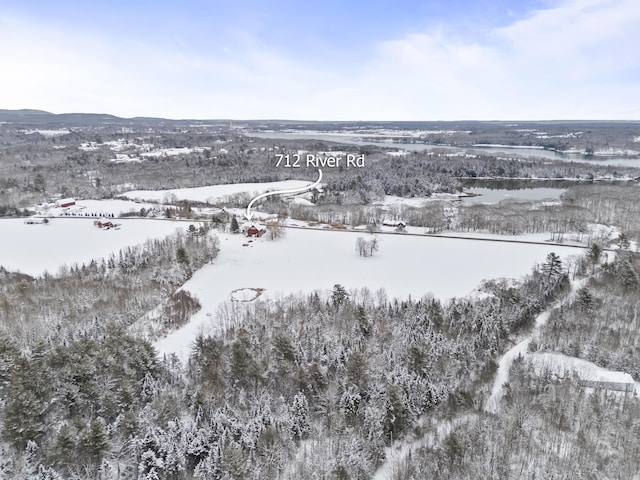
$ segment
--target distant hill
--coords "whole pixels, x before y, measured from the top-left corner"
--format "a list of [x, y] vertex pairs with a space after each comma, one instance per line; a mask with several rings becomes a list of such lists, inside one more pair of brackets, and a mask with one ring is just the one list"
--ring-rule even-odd
[[[314, 130], [318, 131], [353, 130], [363, 127], [396, 130], [445, 130], [452, 129], [482, 131], [504, 130], [511, 128], [514, 124], [533, 127], [568, 126], [589, 128], [595, 126], [604, 127], [637, 126], [640, 122], [636, 121], [566, 120], [512, 121], [487, 121], [463, 120], [457, 121], [308, 121], [279, 119], [259, 120], [233, 119], [235, 125], [249, 125], [255, 130], [268, 129]], [[0, 122], [18, 123], [27, 126], [80, 126], [103, 125], [127, 125], [131, 126], [142, 125], [187, 125], [210, 124], [228, 125], [229, 119], [183, 119], [179, 120], [153, 117], [144, 117], [124, 118], [108, 114], [84, 113], [69, 113], [57, 114], [37, 109], [22, 109], [16, 110], [0, 109]]]
[[70, 123], [77, 124], [114, 123], [126, 122], [126, 120], [112, 115], [100, 114], [88, 114], [78, 113], [56, 114], [42, 110], [26, 109], [14, 110], [0, 109], [0, 121], [24, 123], [41, 125], [52, 123], [61, 124]]
[[30, 109], [11, 110], [5, 109], [0, 109], [0, 122], [8, 122], [40, 126], [49, 124], [62, 125], [94, 125], [117, 124], [126, 124], [173, 123], [171, 122], [180, 123], [180, 121], [155, 118], [137, 118], [127, 119], [108, 114], [80, 113], [70, 113], [56, 114], [46, 111]]
[[50, 118], [54, 115], [52, 113], [40, 110], [27, 109], [13, 110], [0, 109], [0, 121], [29, 121], [32, 119], [37, 119]]

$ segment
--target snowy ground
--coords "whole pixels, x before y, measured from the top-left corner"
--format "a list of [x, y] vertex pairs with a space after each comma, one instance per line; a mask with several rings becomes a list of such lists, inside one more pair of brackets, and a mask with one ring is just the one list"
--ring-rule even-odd
[[156, 343], [160, 355], [174, 353], [184, 360], [187, 356], [193, 339], [201, 329], [213, 328], [218, 309], [230, 299], [234, 290], [246, 288], [265, 288], [260, 299], [273, 298], [295, 292], [328, 291], [338, 282], [348, 289], [367, 287], [373, 292], [384, 287], [388, 297], [419, 297], [431, 293], [440, 298], [468, 295], [483, 279], [503, 277], [520, 277], [529, 272], [535, 262], [540, 262], [553, 250], [563, 257], [575, 253], [574, 248], [540, 245], [506, 244], [399, 235], [379, 235], [380, 251], [371, 258], [359, 257], [354, 246], [359, 233], [340, 232], [321, 230], [289, 230], [282, 240], [270, 241], [263, 238], [243, 246], [248, 240], [240, 235], [225, 234], [220, 237], [221, 251], [214, 263], [199, 270], [183, 287], [197, 297], [202, 305], [201, 311], [194, 315], [188, 324]]
[[61, 265], [86, 262], [96, 258], [102, 258], [127, 246], [139, 244], [150, 238], [162, 238], [172, 233], [178, 228], [186, 228], [187, 224], [161, 220], [129, 219], [116, 219], [115, 221], [122, 224], [120, 229], [101, 230], [93, 225], [94, 219], [76, 218], [54, 218], [46, 225], [29, 225], [24, 223], [25, 219], [0, 219], [0, 264], [9, 270], [17, 270], [34, 276], [45, 272], [56, 273]]
[[559, 379], [574, 372], [582, 381], [611, 383], [612, 384], [629, 385], [631, 390], [635, 390], [634, 379], [630, 374], [622, 372], [609, 370], [598, 366], [591, 362], [559, 353], [551, 352], [542, 352], [531, 354], [529, 358], [536, 370], [541, 373], [556, 375]]
[[139, 212], [141, 208], [150, 209], [159, 207], [154, 204], [136, 202], [132, 200], [118, 200], [114, 199], [94, 200], [89, 200], [78, 200], [75, 205], [63, 208], [49, 205], [35, 207], [38, 214], [45, 215], [58, 216], [75, 214], [77, 216], [83, 216], [87, 214], [90, 216], [96, 215], [100, 216], [113, 215], [117, 217], [122, 213], [132, 212]]
[[39, 134], [45, 137], [50, 138], [63, 136], [71, 133], [68, 129], [33, 129], [31, 130], [23, 130], [22, 132], [25, 134]]
[[290, 180], [285, 181], [258, 183], [247, 183], [216, 185], [201, 187], [150, 191], [152, 190], [141, 190], [125, 192], [122, 195], [128, 198], [141, 200], [161, 202], [164, 199], [173, 195], [179, 200], [185, 200], [214, 203], [220, 201], [230, 195], [241, 193], [248, 193], [252, 195], [256, 195], [270, 191], [292, 189], [304, 187], [310, 185], [314, 181]]

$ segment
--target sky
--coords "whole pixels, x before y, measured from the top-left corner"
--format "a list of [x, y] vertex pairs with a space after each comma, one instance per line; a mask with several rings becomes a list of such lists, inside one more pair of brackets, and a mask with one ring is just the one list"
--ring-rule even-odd
[[33, 108], [59, 113], [73, 112], [108, 113], [124, 117], [147, 116], [181, 119], [403, 120], [461, 120], [640, 119], [640, 2], [633, 0], [399, 0], [391, 2], [354, 0], [236, 0], [130, 1], [89, 2], [77, 0], [0, 0], [0, 109]]

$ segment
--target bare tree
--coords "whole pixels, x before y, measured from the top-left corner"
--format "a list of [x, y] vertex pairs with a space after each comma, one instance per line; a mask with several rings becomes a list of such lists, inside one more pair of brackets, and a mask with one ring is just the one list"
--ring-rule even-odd
[[360, 256], [367, 257], [371, 256], [378, 251], [379, 247], [379, 242], [375, 237], [370, 240], [366, 240], [362, 237], [358, 237], [356, 241], [356, 249]]
[[267, 225], [267, 235], [270, 240], [275, 240], [281, 238], [285, 236], [286, 232], [283, 226], [280, 222], [269, 222]]

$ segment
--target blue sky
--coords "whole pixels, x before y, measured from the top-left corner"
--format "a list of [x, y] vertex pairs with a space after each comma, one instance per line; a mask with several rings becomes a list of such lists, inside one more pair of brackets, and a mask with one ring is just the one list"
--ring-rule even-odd
[[158, 116], [174, 118], [268, 118], [320, 120], [589, 119], [640, 119], [640, 57], [635, 49], [640, 42], [640, 4], [635, 0], [560, 0], [488, 1], [439, 0], [383, 2], [343, 1], [306, 2], [257, 0], [225, 1], [112, 1], [96, 5], [85, 1], [25, 1], [3, 0], [0, 4], [0, 108], [38, 108], [58, 113], [73, 111], [113, 113], [122, 116]]

